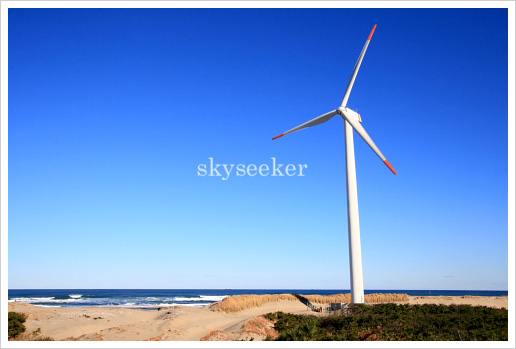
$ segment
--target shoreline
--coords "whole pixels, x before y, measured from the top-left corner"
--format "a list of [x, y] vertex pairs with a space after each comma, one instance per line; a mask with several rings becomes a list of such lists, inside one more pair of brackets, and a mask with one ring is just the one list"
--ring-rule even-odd
[[[257, 295], [255, 296], [289, 294], [296, 294], [305, 297], [326, 297], [335, 295], [350, 294], [345, 290], [288, 289], [284, 290], [246, 289], [239, 290], [235, 289], [208, 289], [204, 290], [184, 289], [164, 289], [160, 290], [146, 289], [51, 289], [33, 290], [9, 289], [8, 302], [17, 301], [48, 307], [104, 306], [136, 308], [155, 308], [171, 306], [194, 306], [209, 305], [228, 297]], [[365, 296], [366, 303], [373, 294], [404, 294], [411, 297], [430, 296], [483, 296], [488, 297], [507, 296], [507, 291], [449, 290], [367, 290]], [[352, 299], [339, 299], [334, 302], [350, 303]]]

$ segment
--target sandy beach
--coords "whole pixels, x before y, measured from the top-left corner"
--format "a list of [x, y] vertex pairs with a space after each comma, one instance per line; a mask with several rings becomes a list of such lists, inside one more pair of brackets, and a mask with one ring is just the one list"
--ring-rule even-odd
[[[312, 311], [299, 301], [285, 300], [267, 303], [260, 306], [231, 313], [214, 311], [213, 306], [205, 307], [191, 307], [177, 306], [152, 310], [99, 307], [40, 307], [25, 303], [9, 302], [9, 311], [24, 313], [27, 317], [26, 325], [28, 335], [35, 331], [41, 335], [50, 337], [55, 340], [76, 340], [137, 341], [142, 340], [161, 341], [238, 340], [263, 340], [269, 335], [274, 337], [273, 323], [260, 315], [280, 311], [297, 314], [325, 316]], [[400, 304], [464, 304], [502, 308], [508, 308], [508, 297], [480, 297], [470, 296], [454, 297], [444, 296], [430, 297], [409, 297], [408, 301], [394, 302]]]

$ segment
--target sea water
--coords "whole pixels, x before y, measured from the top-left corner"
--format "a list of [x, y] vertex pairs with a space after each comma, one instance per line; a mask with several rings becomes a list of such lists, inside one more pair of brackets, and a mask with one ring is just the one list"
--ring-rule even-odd
[[[291, 293], [307, 295], [313, 294], [328, 295], [343, 293], [350, 293], [350, 290], [283, 289], [9, 289], [8, 294], [9, 302], [23, 302], [45, 307], [118, 307], [141, 308], [151, 308], [171, 306], [191, 306], [202, 307], [224, 299], [225, 297], [233, 295], [258, 294], [274, 294]], [[378, 293], [403, 293], [413, 296], [508, 296], [508, 291], [455, 290], [366, 290], [365, 294]]]

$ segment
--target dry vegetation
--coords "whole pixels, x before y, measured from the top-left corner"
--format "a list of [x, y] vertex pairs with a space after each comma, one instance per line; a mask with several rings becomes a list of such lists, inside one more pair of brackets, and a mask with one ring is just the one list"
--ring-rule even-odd
[[[255, 307], [259, 307], [266, 303], [284, 301], [300, 301], [299, 298], [292, 294], [276, 294], [274, 295], [240, 295], [227, 297], [221, 301], [214, 304], [209, 308], [214, 311], [231, 313]], [[318, 295], [301, 295], [306, 299], [312, 303], [320, 304], [341, 303], [351, 303], [351, 294], [337, 294], [328, 296]], [[406, 294], [370, 294], [365, 296], [365, 301], [369, 303], [378, 303], [402, 301], [408, 301], [410, 297]]]
[[290, 294], [277, 294], [275, 295], [243, 295], [229, 296], [225, 298], [221, 301], [214, 304], [210, 306], [211, 310], [221, 312], [231, 313], [236, 312], [250, 308], [259, 307], [264, 304], [272, 302], [277, 302], [285, 300], [292, 301], [300, 301], [294, 295]]
[[409, 301], [409, 297], [408, 294], [369, 294], [371, 295], [366, 295], [365, 298], [366, 302], [371, 303], [383, 303], [392, 302], [405, 301]]
[[[486, 297], [482, 296], [477, 296], [465, 295], [467, 296], [462, 296], [459, 298], [468, 299], [483, 299]], [[508, 296], [499, 296], [495, 297], [491, 297], [489, 298], [496, 299], [508, 299]]]

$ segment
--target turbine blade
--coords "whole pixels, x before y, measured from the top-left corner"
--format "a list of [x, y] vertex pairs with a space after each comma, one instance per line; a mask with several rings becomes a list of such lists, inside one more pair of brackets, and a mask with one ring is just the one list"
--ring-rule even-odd
[[373, 36], [376, 29], [377, 25], [375, 24], [364, 46], [356, 63], [351, 77], [348, 83], [348, 85], [344, 96], [341, 105], [342, 107], [346, 107], [349, 97], [355, 81], [357, 75], [370, 42]]
[[344, 112], [344, 116], [345, 120], [349, 122], [350, 124], [372, 149], [395, 175], [397, 175], [397, 172], [392, 166], [374, 142], [365, 129], [358, 120], [358, 118], [356, 118], [351, 115], [345, 115], [347, 114], [352, 114]]
[[333, 117], [339, 113], [335, 110], [322, 115], [311, 120], [303, 124], [283, 133], [273, 138], [273, 140], [284, 136], [297, 131], [323, 123], [329, 120]]

